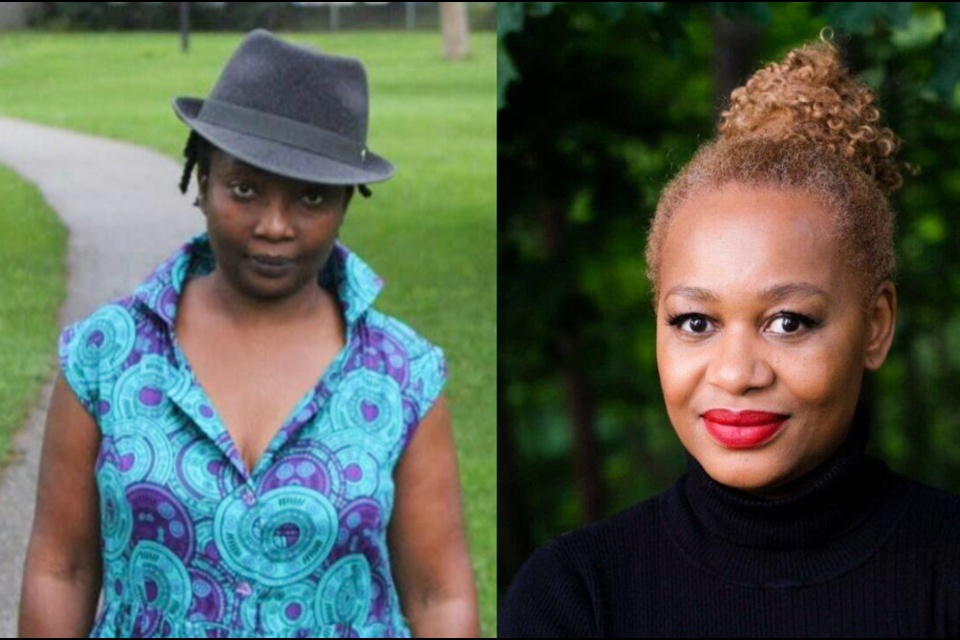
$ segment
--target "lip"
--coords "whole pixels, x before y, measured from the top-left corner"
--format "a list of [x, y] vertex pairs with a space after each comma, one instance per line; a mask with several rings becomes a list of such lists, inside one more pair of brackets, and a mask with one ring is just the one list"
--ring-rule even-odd
[[280, 266], [293, 262], [292, 258], [287, 256], [260, 254], [252, 254], [250, 257], [254, 260], [263, 264], [269, 265]]
[[281, 259], [276, 257], [264, 256], [250, 256], [250, 260], [253, 270], [259, 274], [268, 277], [276, 277], [284, 275], [295, 263], [292, 259], [285, 258]]
[[711, 436], [723, 446], [734, 449], [743, 449], [756, 447], [769, 441], [780, 431], [790, 415], [758, 411], [745, 411], [737, 412], [721, 409], [713, 409], [703, 414], [704, 424]]
[[726, 425], [739, 426], [757, 426], [769, 424], [786, 419], [790, 415], [756, 410], [744, 410], [739, 412], [725, 409], [718, 408], [709, 410], [703, 413], [703, 417], [715, 423]]

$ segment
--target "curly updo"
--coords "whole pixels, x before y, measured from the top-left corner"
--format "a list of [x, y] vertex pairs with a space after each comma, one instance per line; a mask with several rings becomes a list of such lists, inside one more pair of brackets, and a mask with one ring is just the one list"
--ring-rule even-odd
[[881, 126], [874, 91], [854, 78], [843, 64], [837, 47], [820, 32], [820, 39], [789, 51], [781, 62], [769, 63], [731, 93], [729, 108], [721, 112], [716, 137], [702, 145], [683, 169], [667, 184], [661, 194], [646, 244], [647, 277], [651, 283], [654, 314], [659, 304], [662, 251], [671, 216], [694, 194], [734, 183], [750, 187], [801, 188], [820, 200], [832, 215], [833, 231], [846, 266], [861, 274], [861, 310], [866, 314], [877, 286], [885, 279], [895, 280], [897, 267], [894, 243], [895, 219], [887, 196], [901, 188], [903, 172], [918, 173], [918, 167], [895, 159], [902, 141], [888, 128]]

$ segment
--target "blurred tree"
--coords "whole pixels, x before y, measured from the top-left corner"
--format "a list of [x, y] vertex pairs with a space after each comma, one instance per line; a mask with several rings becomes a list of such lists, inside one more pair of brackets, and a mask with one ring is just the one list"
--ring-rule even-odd
[[469, 40], [468, 17], [466, 3], [462, 2], [440, 2], [439, 7], [443, 40], [443, 50], [444, 56], [450, 59], [457, 59], [469, 55]]

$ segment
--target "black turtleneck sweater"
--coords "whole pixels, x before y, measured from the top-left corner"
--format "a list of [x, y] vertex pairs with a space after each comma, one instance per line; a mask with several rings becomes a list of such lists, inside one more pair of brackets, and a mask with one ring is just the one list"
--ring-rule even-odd
[[764, 499], [716, 482], [687, 450], [688, 469], [670, 489], [602, 521], [567, 532], [538, 548], [520, 569], [499, 605], [498, 637], [960, 637], [960, 496], [906, 477], [864, 452], [871, 428], [864, 404], [859, 401], [850, 434], [839, 449], [783, 498]]

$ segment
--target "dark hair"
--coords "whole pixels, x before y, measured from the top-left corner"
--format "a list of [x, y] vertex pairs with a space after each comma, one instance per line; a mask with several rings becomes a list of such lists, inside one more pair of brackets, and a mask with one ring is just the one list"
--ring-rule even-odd
[[206, 175], [209, 171], [209, 164], [212, 145], [205, 139], [198, 135], [195, 131], [191, 130], [182, 154], [186, 157], [185, 164], [179, 185], [181, 193], [186, 193], [188, 187], [191, 173], [195, 164], [198, 168], [198, 182], [201, 175]]
[[[181, 193], [186, 193], [189, 183], [193, 166], [197, 165], [198, 188], [199, 186], [199, 177], [208, 175], [212, 150], [215, 146], [191, 129], [184, 149], [185, 163], [179, 186]], [[368, 198], [370, 192], [366, 185], [359, 185], [360, 192]], [[347, 194], [352, 193], [356, 185], [347, 185]]]

